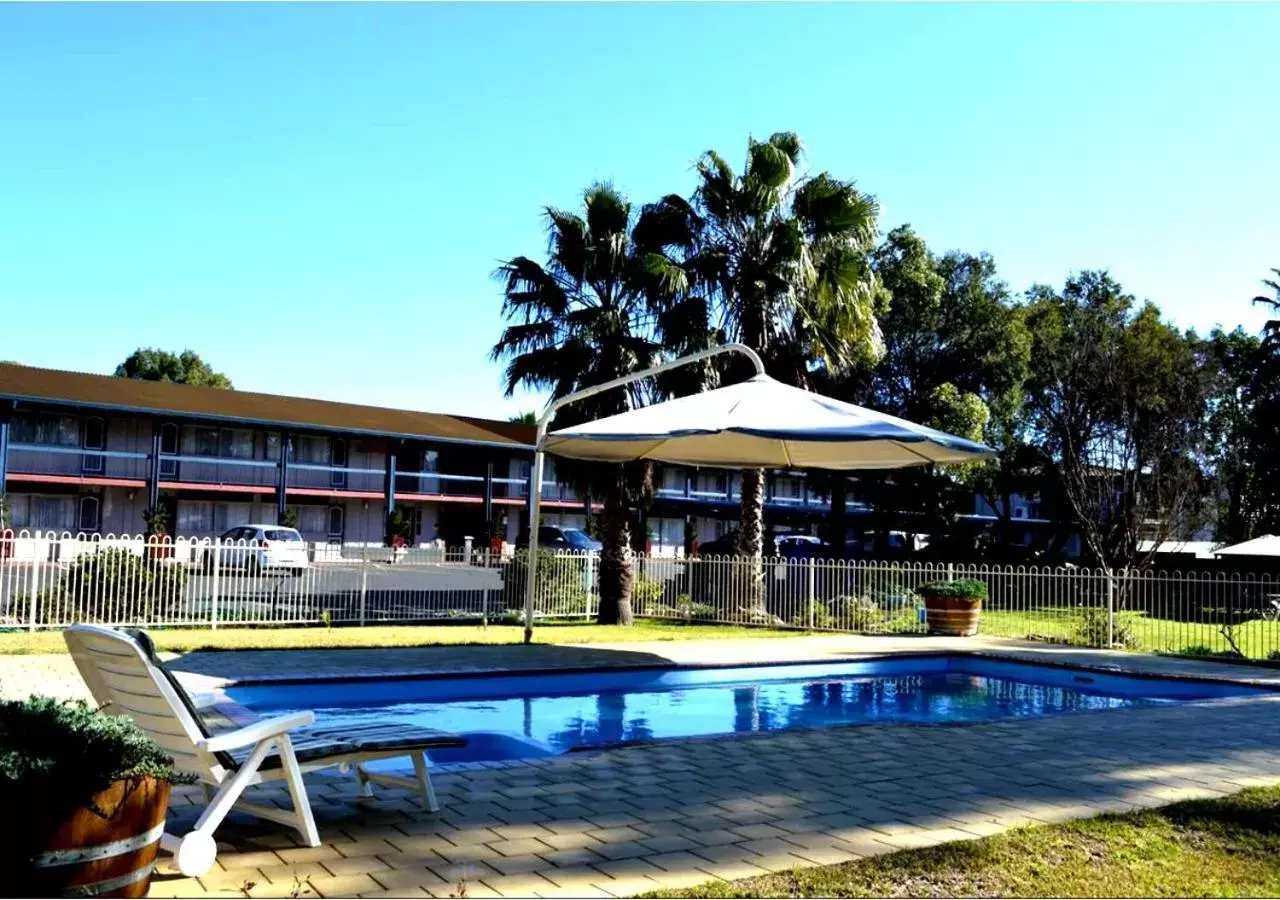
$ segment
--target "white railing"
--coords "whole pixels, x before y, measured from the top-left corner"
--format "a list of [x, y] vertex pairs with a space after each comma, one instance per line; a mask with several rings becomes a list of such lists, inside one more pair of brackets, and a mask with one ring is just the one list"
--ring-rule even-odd
[[[935, 579], [974, 578], [988, 585], [980, 626], [981, 634], [1083, 646], [1185, 654], [1280, 658], [1280, 580], [1265, 576], [1185, 572], [1129, 572], [1111, 575], [1087, 569], [767, 558], [758, 569], [741, 557], [687, 558], [635, 555], [632, 603], [637, 618], [878, 634], [922, 633], [927, 630], [918, 587]], [[365, 544], [311, 544], [303, 561], [282, 558], [254, 543], [20, 533], [0, 540], [0, 629], [46, 630], [85, 620], [116, 625], [178, 626], [459, 621], [519, 621], [522, 614], [527, 552], [425, 546], [397, 549]], [[594, 554], [540, 552], [535, 613], [539, 619], [594, 620], [599, 608], [599, 559]]]

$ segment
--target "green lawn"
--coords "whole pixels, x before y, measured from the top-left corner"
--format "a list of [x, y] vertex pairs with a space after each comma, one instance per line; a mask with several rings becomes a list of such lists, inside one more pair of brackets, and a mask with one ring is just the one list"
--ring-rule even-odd
[[[323, 628], [314, 627], [189, 629], [159, 629], [150, 631], [159, 650], [178, 652], [209, 650], [358, 648], [520, 644], [524, 639], [521, 625], [491, 625], [486, 628], [478, 625], [409, 625]], [[649, 621], [641, 620], [632, 627], [564, 624], [536, 626], [533, 641], [540, 644], [604, 643], [736, 638], [804, 638], [801, 631]], [[66, 652], [65, 643], [58, 631], [0, 633], [0, 654], [12, 655]]]
[[[1129, 649], [1147, 652], [1198, 655], [1230, 651], [1230, 645], [1216, 624], [1182, 622], [1155, 618], [1139, 613], [1120, 613], [1119, 618], [1128, 622], [1131, 639]], [[1042, 639], [1087, 645], [1080, 632], [1084, 620], [1081, 614], [1071, 609], [1042, 608], [1024, 612], [983, 610], [980, 630], [982, 634], [1004, 637]], [[1252, 620], [1235, 627], [1235, 638], [1245, 657], [1263, 660], [1280, 651], [1280, 622]]]
[[685, 891], [655, 892], [648, 897], [990, 897], [1251, 897], [1280, 895], [1280, 788], [1250, 789], [1225, 799], [1184, 802], [1153, 810], [1022, 829], [984, 839], [892, 853], [838, 865], [798, 870], [734, 882], [711, 882]]

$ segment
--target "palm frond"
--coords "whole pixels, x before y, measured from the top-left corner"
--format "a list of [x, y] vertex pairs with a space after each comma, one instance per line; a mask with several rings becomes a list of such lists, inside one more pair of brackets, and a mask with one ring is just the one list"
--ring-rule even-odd
[[548, 254], [550, 267], [559, 270], [572, 281], [580, 283], [584, 280], [588, 251], [588, 231], [586, 223], [577, 215], [548, 206], [545, 212], [548, 222]]

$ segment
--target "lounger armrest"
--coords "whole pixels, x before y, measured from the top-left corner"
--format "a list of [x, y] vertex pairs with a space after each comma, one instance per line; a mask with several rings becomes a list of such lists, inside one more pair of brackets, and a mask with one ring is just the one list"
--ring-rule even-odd
[[265, 719], [233, 731], [219, 734], [199, 742], [198, 746], [205, 751], [215, 752], [255, 745], [261, 741], [287, 732], [293, 729], [313, 724], [316, 716], [310, 711], [301, 711], [286, 715]]

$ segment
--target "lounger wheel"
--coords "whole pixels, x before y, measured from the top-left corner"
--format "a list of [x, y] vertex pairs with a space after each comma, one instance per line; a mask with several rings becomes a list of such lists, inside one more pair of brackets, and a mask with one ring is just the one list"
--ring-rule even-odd
[[180, 872], [186, 877], [197, 877], [203, 875], [213, 867], [216, 858], [217, 846], [212, 834], [202, 831], [193, 831], [182, 838], [175, 854], [175, 862]]

